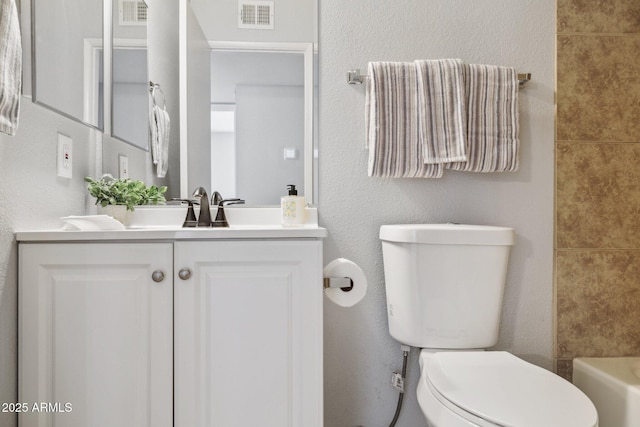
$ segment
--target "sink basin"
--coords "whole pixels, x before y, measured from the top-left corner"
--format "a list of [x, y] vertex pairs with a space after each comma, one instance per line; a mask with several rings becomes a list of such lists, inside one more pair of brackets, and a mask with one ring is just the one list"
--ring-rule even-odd
[[[181, 229], [187, 213], [187, 207], [183, 205], [160, 205], [158, 206], [137, 206], [132, 214], [128, 229]], [[238, 205], [238, 206], [225, 206], [225, 213], [231, 228], [281, 228], [280, 207], [259, 207]], [[303, 226], [318, 227], [317, 209], [306, 207], [306, 221]], [[212, 220], [216, 217], [217, 208], [212, 206], [211, 211]], [[199, 207], [195, 205], [196, 218], [199, 213]]]
[[137, 206], [131, 215], [129, 224], [126, 228], [133, 229], [173, 229], [181, 227], [186, 217], [187, 209], [187, 205], [159, 205], [157, 206]]
[[598, 412], [600, 427], [635, 427], [640, 426], [640, 357], [611, 357], [609, 358], [576, 358], [573, 362], [573, 383], [591, 399]]

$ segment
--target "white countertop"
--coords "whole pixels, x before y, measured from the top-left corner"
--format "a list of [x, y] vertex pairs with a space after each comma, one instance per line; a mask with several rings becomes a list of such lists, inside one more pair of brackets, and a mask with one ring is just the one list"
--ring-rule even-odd
[[135, 212], [138, 216], [126, 230], [68, 230], [62, 229], [30, 230], [17, 230], [15, 234], [17, 242], [63, 242], [157, 240], [199, 240], [222, 239], [291, 239], [304, 238], [319, 239], [327, 236], [327, 230], [317, 225], [317, 210], [313, 208], [307, 208], [306, 218], [307, 222], [302, 225], [287, 227], [280, 225], [280, 208], [225, 208], [231, 226], [227, 228], [184, 228], [177, 226], [157, 226], [154, 220], [174, 211], [178, 213], [177, 220], [172, 220], [168, 223], [182, 223], [186, 209], [182, 212], [176, 211], [176, 207], [137, 207]]
[[156, 240], [198, 240], [221, 239], [262, 239], [325, 238], [328, 231], [323, 227], [312, 226], [290, 227], [276, 226], [240, 226], [227, 228], [190, 228], [168, 229], [163, 228], [149, 229], [132, 229], [113, 231], [103, 231], [53, 230], [29, 230], [15, 232], [16, 240], [20, 242], [68, 242], [91, 241]]

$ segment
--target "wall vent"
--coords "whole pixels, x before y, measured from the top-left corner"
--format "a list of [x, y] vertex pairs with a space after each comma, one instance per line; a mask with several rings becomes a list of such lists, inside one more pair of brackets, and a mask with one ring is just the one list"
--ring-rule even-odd
[[238, 28], [247, 29], [274, 29], [274, 2], [270, 1], [251, 1], [239, 0], [238, 5]]
[[119, 0], [119, 26], [146, 26], [147, 22], [147, 6], [144, 0]]

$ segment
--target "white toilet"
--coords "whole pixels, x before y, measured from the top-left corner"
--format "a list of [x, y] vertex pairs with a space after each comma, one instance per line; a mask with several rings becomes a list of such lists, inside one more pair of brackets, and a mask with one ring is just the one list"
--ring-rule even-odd
[[421, 375], [417, 391], [417, 399], [430, 427], [508, 426], [513, 427], [594, 427], [598, 425], [597, 411], [590, 400], [575, 386], [554, 374], [503, 351], [481, 351], [496, 344], [510, 247], [514, 244], [514, 230], [510, 228], [453, 224], [382, 225], [380, 232], [382, 242], [390, 334], [403, 344], [421, 348], [420, 359]]

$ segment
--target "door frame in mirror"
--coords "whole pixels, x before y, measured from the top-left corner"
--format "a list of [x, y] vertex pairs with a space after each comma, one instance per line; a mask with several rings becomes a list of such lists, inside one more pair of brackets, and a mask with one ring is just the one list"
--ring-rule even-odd
[[[116, 38], [112, 40], [110, 58], [111, 56], [111, 67], [114, 66], [114, 49], [129, 49], [133, 50], [140, 49], [148, 49], [148, 43], [147, 39]], [[144, 147], [115, 134], [114, 129], [114, 118], [115, 114], [114, 107], [115, 109], [114, 102], [111, 102], [109, 108], [109, 134], [112, 138], [130, 145], [143, 151], [149, 151], [148, 141], [145, 141], [145, 145]], [[110, 77], [110, 94], [112, 101], [114, 97], [114, 70], [111, 68], [109, 73]], [[145, 120], [148, 120], [149, 111], [147, 111], [145, 115]], [[149, 84], [147, 70], [147, 80], [144, 85]]]
[[85, 123], [92, 123], [92, 120], [99, 121], [98, 115], [100, 110], [96, 101], [99, 99], [99, 94], [98, 85], [100, 77], [100, 64], [99, 51], [103, 50], [103, 66], [104, 64], [104, 53], [103, 40], [94, 38], [84, 39], [83, 74], [83, 101], [84, 105], [83, 112], [83, 119]]
[[[295, 53], [304, 55], [304, 154], [303, 158], [304, 166], [304, 196], [309, 203], [316, 203], [317, 195], [314, 194], [313, 172], [314, 162], [314, 49], [315, 43], [275, 42], [236, 42], [208, 41], [211, 51], [224, 51], [248, 53], [252, 52], [267, 53]], [[188, 156], [180, 154], [180, 178], [182, 193], [188, 194]], [[186, 147], [186, 141], [180, 141], [181, 147]], [[186, 149], [181, 149], [181, 153], [186, 153]]]

